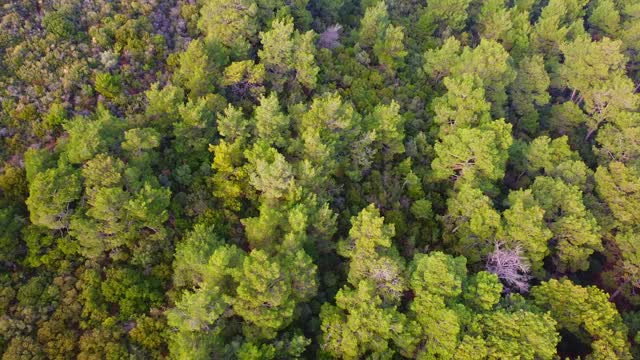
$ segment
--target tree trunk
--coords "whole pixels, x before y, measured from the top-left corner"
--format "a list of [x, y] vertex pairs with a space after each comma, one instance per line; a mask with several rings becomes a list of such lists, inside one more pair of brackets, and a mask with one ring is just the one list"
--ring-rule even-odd
[[629, 280], [628, 280], [624, 282], [623, 282], [609, 298], [609, 301], [612, 302], [621, 292], [623, 287], [628, 283], [629, 283]]
[[596, 128], [590, 129], [589, 130], [586, 135], [584, 140], [587, 141], [588, 141], [591, 136], [597, 131], [598, 127], [594, 127]]

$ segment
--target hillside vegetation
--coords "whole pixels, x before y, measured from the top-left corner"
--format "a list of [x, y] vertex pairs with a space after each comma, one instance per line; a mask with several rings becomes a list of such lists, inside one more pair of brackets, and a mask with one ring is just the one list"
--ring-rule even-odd
[[632, 0], [15, 0], [0, 4], [0, 352], [2, 360], [43, 359], [457, 359], [640, 359], [640, 1]]

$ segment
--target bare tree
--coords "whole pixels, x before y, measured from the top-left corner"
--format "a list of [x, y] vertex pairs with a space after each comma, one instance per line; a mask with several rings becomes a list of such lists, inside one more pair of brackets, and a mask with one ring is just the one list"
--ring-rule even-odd
[[319, 47], [331, 49], [335, 48], [340, 45], [339, 39], [340, 35], [340, 31], [342, 30], [342, 26], [338, 24], [329, 27], [323, 32], [320, 35], [318, 42]]
[[510, 292], [516, 292], [524, 293], [528, 291], [529, 287], [529, 281], [531, 277], [529, 274], [530, 270], [530, 266], [527, 259], [523, 256], [521, 247], [517, 245], [511, 249], [506, 248], [502, 242], [496, 242], [494, 251], [489, 254], [487, 260], [486, 265], [487, 271], [496, 274], [505, 286], [505, 291]]

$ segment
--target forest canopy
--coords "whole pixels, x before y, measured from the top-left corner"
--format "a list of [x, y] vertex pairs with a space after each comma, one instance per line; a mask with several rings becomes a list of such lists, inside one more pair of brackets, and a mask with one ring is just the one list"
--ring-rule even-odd
[[627, 359], [640, 357], [640, 2], [634, 0], [254, 0], [12, 0], [0, 5], [0, 359], [198, 359]]

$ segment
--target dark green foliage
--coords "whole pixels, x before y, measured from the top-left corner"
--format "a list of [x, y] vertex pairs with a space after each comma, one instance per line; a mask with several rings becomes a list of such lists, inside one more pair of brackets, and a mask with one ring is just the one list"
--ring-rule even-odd
[[244, 0], [20, 1], [5, 1], [0, 10], [0, 348], [2, 360], [25, 359], [462, 359], [628, 359], [640, 356], [640, 95], [640, 8], [635, 0], [361, 0]]
[[122, 91], [122, 87], [119, 76], [106, 73], [97, 73], [95, 81], [95, 88], [97, 92], [101, 94], [107, 98], [112, 99], [116, 98]]
[[74, 37], [78, 31], [77, 27], [78, 27], [73, 16], [76, 15], [64, 10], [50, 11], [43, 17], [42, 22], [43, 27], [50, 33], [64, 39], [69, 39]]
[[82, 190], [80, 177], [77, 170], [73, 169], [71, 165], [67, 164], [61, 164], [61, 166], [44, 171], [35, 176], [29, 187], [29, 197], [26, 201], [29, 210], [32, 223], [52, 229], [62, 229], [68, 227], [70, 215], [71, 215], [73, 202], [79, 199]]
[[149, 308], [158, 307], [162, 298], [162, 293], [158, 279], [152, 277], [144, 276], [138, 269], [128, 268], [120, 269], [108, 269], [106, 272], [106, 278], [101, 285], [102, 294], [107, 302], [118, 304], [120, 316], [125, 319], [129, 318], [134, 315], [145, 313]]

